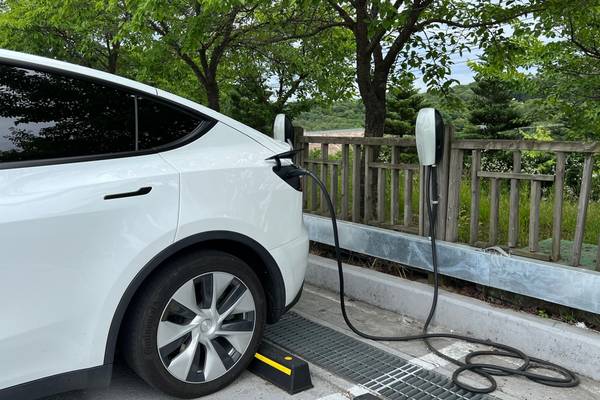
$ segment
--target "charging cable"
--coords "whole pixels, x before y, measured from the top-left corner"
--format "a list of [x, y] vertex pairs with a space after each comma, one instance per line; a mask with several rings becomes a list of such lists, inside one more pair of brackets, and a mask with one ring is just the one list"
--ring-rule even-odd
[[[327, 201], [332, 223], [335, 248], [339, 277], [339, 291], [341, 310], [345, 323], [356, 334], [367, 339], [377, 341], [392, 341], [401, 342], [419, 340], [423, 340], [429, 350], [438, 356], [454, 364], [458, 367], [452, 375], [452, 380], [458, 387], [474, 393], [491, 393], [497, 389], [497, 383], [494, 376], [521, 376], [543, 385], [554, 387], [573, 387], [579, 385], [579, 378], [571, 371], [553, 363], [529, 356], [516, 348], [488, 340], [479, 339], [466, 336], [448, 333], [429, 333], [429, 327], [436, 312], [439, 290], [439, 277], [436, 241], [436, 228], [438, 203], [436, 166], [428, 166], [426, 170], [426, 199], [429, 222], [429, 232], [431, 243], [431, 255], [434, 279], [432, 304], [421, 334], [406, 336], [395, 336], [389, 337], [372, 335], [360, 331], [353, 325], [348, 316], [345, 303], [343, 268], [335, 209], [325, 184], [312, 172], [299, 168], [291, 171], [291, 175], [306, 175], [311, 177], [317, 182]], [[488, 346], [494, 350], [474, 351], [466, 355], [464, 362], [444, 354], [438, 350], [430, 343], [430, 339], [438, 338], [453, 339]], [[520, 361], [519, 367], [513, 368], [503, 365], [479, 362], [475, 362], [475, 359], [483, 356], [494, 356], [515, 359]], [[460, 376], [466, 372], [472, 372], [484, 378], [489, 382], [489, 386], [483, 387], [475, 387], [467, 384], [460, 380]], [[543, 370], [554, 372], [554, 376], [533, 372]]]

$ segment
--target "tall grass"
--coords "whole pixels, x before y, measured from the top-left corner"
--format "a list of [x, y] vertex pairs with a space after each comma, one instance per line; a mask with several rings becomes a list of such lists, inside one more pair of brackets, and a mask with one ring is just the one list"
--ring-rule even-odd
[[[461, 185], [460, 196], [459, 231], [459, 241], [468, 243], [469, 237], [470, 211], [471, 205], [471, 187], [470, 180], [464, 179]], [[523, 181], [520, 185], [519, 208], [519, 246], [526, 246], [528, 242], [530, 206], [530, 185]], [[540, 207], [540, 241], [552, 237], [552, 228], [554, 195], [553, 186], [544, 190]], [[561, 234], [562, 240], [572, 240], [575, 232], [578, 209], [578, 200], [570, 196], [565, 196], [563, 203]], [[600, 203], [596, 201], [590, 201], [588, 208], [585, 226], [584, 242], [597, 245], [600, 234]], [[506, 243], [508, 239], [509, 197], [509, 182], [505, 181], [500, 183], [500, 199], [498, 233], [499, 243]], [[483, 181], [481, 188], [479, 227], [479, 240], [488, 240], [490, 208], [489, 182]]]

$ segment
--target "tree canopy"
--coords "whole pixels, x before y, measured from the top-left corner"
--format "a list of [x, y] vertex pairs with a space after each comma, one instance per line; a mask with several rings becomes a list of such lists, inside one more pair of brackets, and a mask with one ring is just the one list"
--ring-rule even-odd
[[[360, 118], [368, 136], [409, 133], [415, 110], [422, 105], [422, 99], [438, 108], [461, 129], [468, 130], [481, 123], [477, 113], [500, 115], [514, 126], [544, 117], [548, 123], [566, 126], [561, 135], [574, 138], [596, 138], [600, 136], [600, 0], [494, 0], [359, 0], [345, 1], [317, 0], [68, 0], [57, 2], [46, 0], [0, 0], [0, 46], [59, 59], [130, 77], [199, 101], [268, 133], [275, 115], [283, 111], [293, 116], [317, 114], [331, 108], [334, 101], [344, 105], [360, 103], [352, 117], [342, 117], [354, 124]], [[470, 86], [458, 86], [451, 78], [454, 59], [476, 48], [483, 50], [483, 62], [469, 65], [479, 74], [478, 82]], [[420, 75], [430, 93], [416, 96], [406, 75]], [[472, 91], [489, 91], [487, 110], [468, 111], [479, 106], [466, 98], [483, 97]], [[498, 98], [508, 84], [516, 102]], [[330, 122], [311, 121], [312, 126], [329, 126]], [[516, 118], [516, 112], [527, 118]]]
[[534, 13], [534, 17], [518, 26], [510, 36], [502, 40], [490, 42], [486, 48], [486, 65], [474, 65], [475, 69], [488, 76], [493, 76], [506, 81], [517, 80], [521, 90], [538, 99], [537, 108], [552, 116], [553, 122], [564, 124], [568, 136], [572, 138], [600, 138], [600, 0], [576, 0], [567, 2], [556, 0], [544, 2], [544, 7]]
[[129, 19], [129, 15], [124, 8], [124, 1], [82, 0], [68, 0], [57, 2], [49, 0], [4, 0], [0, 9], [0, 47], [17, 50], [64, 60], [114, 73], [120, 72], [120, 64], [126, 63], [123, 48], [131, 38], [124, 34], [124, 26]]

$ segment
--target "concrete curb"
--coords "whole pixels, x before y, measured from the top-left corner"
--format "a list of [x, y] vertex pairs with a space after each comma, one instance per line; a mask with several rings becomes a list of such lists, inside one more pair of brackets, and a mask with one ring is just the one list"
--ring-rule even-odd
[[[434, 324], [465, 334], [488, 339], [519, 348], [529, 355], [557, 363], [578, 373], [594, 379], [600, 379], [600, 334], [556, 321], [544, 319], [525, 313], [494, 307], [482, 301], [441, 290]], [[422, 321], [426, 316], [431, 303], [432, 290], [430, 286], [347, 264], [344, 264], [346, 291], [347, 296]], [[338, 292], [339, 288], [337, 265], [334, 260], [310, 255], [306, 281], [315, 286]]]

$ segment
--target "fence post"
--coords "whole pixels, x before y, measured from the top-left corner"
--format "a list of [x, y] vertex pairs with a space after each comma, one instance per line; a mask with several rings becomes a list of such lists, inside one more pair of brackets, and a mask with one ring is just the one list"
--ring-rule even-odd
[[540, 214], [541, 192], [541, 182], [537, 180], [532, 180], [531, 183], [530, 207], [529, 228], [529, 251], [534, 253], [539, 251], [539, 236]]
[[[518, 179], [511, 179], [510, 188], [509, 222], [508, 241], [508, 247], [512, 248], [517, 247], [519, 239], [519, 186], [520, 184]], [[518, 150], [513, 152], [513, 172], [517, 173], [521, 172], [521, 152]]]
[[377, 214], [377, 221], [382, 224], [385, 220], [385, 196], [386, 176], [385, 169], [380, 167], [381, 168], [377, 168], [377, 204], [376, 208]]
[[496, 245], [498, 236], [499, 208], [499, 178], [491, 178], [490, 195], [490, 213], [489, 232], [488, 245], [492, 246]]
[[341, 219], [348, 220], [349, 190], [349, 144], [344, 144], [342, 145], [341, 174], [342, 187], [341, 196], [342, 196], [341, 203]]
[[[300, 127], [295, 127], [294, 141], [295, 143], [293, 144], [295, 149], [302, 149], [298, 154], [297, 164], [301, 167], [307, 169], [308, 167], [306, 161], [309, 157], [308, 143], [304, 143], [304, 128]], [[306, 209], [308, 208], [308, 203], [306, 183], [307, 182], [306, 177], [303, 177], [305, 186], [303, 192], [303, 208]]]
[[[391, 170], [391, 175], [390, 182], [391, 180], [390, 201], [390, 223], [392, 226], [395, 225], [398, 219], [399, 209], [399, 170], [395, 168]], [[399, 148], [396, 146], [392, 146], [391, 159], [391, 163], [395, 165], [399, 164]]]
[[337, 215], [338, 184], [338, 166], [334, 164], [333, 164], [329, 166], [330, 170], [330, 195], [333, 205], [335, 211], [336, 209], [336, 213]]
[[[321, 143], [321, 160], [324, 162], [321, 164], [320, 177], [321, 181], [327, 186], [327, 176], [328, 166], [326, 162], [328, 161], [328, 156], [329, 146], [325, 143]], [[320, 210], [322, 214], [326, 214], [327, 210], [326, 198], [325, 193], [321, 193], [320, 200]]]
[[352, 178], [353, 182], [352, 195], [352, 222], [360, 222], [360, 214], [361, 192], [361, 146], [358, 144], [353, 144], [353, 161]]
[[555, 186], [553, 212], [552, 250], [551, 259], [554, 261], [560, 261], [560, 256], [561, 235], [562, 223], [563, 194], [564, 186], [564, 181], [566, 162], [566, 156], [564, 152], [558, 152], [556, 155], [555, 182]]
[[372, 160], [373, 156], [373, 148], [369, 145], [364, 145], [365, 153], [365, 158], [364, 162], [365, 166], [364, 177], [364, 223], [368, 224], [371, 219], [372, 215], [372, 202], [373, 198], [372, 193], [372, 177], [370, 169], [370, 164]]
[[303, 149], [298, 155], [298, 159], [296, 161], [299, 166], [304, 167], [304, 161], [305, 159], [303, 155], [308, 154], [308, 150], [304, 148], [304, 128], [300, 127], [294, 127], [294, 141], [293, 145], [294, 149]]
[[584, 163], [584, 167], [582, 175], [581, 187], [578, 207], [578, 211], [573, 248], [573, 253], [572, 266], [579, 266], [581, 255], [585, 229], [585, 223], [591, 188], [593, 167], [593, 155], [586, 155]]
[[412, 205], [412, 201], [413, 175], [413, 170], [405, 169], [404, 172], [404, 207], [403, 211], [404, 219], [404, 226], [408, 228], [411, 224], [413, 219]]
[[460, 201], [460, 188], [462, 176], [463, 160], [463, 151], [459, 149], [451, 149], [449, 172], [448, 195], [447, 220], [446, 224], [445, 241], [456, 242], [458, 239], [458, 228]]
[[438, 174], [439, 190], [438, 220], [437, 223], [437, 238], [443, 240], [445, 236], [446, 224], [446, 218], [448, 202], [448, 195], [449, 173], [450, 159], [451, 145], [454, 135], [454, 128], [451, 126], [447, 126], [444, 132], [444, 151], [439, 165], [437, 169]]
[[480, 202], [480, 179], [478, 175], [481, 167], [481, 150], [472, 150], [471, 175], [471, 202], [469, 243], [473, 245], [478, 241]]
[[[318, 209], [318, 204], [319, 194], [320, 192], [316, 181], [317, 180], [311, 179], [312, 183], [311, 184], [311, 211], [316, 212]], [[310, 167], [312, 172], [316, 175], [318, 174], [318, 165], [315, 163], [310, 163]]]

